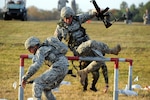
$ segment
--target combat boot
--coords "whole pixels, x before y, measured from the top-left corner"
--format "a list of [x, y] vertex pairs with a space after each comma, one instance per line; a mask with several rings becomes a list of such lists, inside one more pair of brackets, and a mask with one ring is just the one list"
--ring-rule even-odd
[[110, 53], [115, 55], [119, 55], [118, 54], [121, 50], [121, 46], [118, 44], [117, 46], [110, 50]]
[[97, 90], [95, 86], [90, 88], [92, 91], [97, 92]]
[[80, 70], [77, 72], [80, 77], [80, 83], [84, 86], [85, 85], [85, 81], [87, 77], [87, 72], [83, 70]]

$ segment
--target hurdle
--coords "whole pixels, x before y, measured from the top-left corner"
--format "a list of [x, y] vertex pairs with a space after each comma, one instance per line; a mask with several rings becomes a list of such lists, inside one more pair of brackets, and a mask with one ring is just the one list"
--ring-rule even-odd
[[24, 74], [24, 59], [32, 59], [33, 57], [33, 55], [20, 55], [20, 63], [19, 76], [19, 85], [18, 96], [18, 100], [24, 100], [24, 91], [22, 85], [21, 87], [22, 78]]
[[[113, 96], [113, 100], [118, 100], [118, 84], [119, 68], [119, 62], [128, 62], [129, 64], [128, 79], [128, 89], [131, 90], [132, 90], [132, 67], [133, 61], [132, 59], [120, 58], [112, 58], [96, 57], [86, 57], [70, 56], [65, 56], [69, 59], [67, 60], [74, 60], [89, 61], [101, 61], [110, 62], [114, 62], [114, 85]], [[19, 85], [18, 96], [18, 100], [24, 100], [24, 91], [22, 86], [21, 85], [22, 78], [24, 74], [24, 60], [27, 59], [32, 59], [34, 55], [20, 55], [20, 67], [19, 71], [20, 69], [19, 76]]]

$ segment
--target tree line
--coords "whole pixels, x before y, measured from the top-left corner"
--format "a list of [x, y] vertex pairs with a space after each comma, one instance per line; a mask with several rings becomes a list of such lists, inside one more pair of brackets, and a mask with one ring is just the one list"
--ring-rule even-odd
[[116, 9], [110, 11], [118, 18], [121, 18], [122, 16], [125, 12], [126, 8], [130, 8], [129, 9], [131, 12], [133, 16], [133, 20], [132, 18], [133, 22], [142, 22], [143, 20], [143, 14], [144, 14], [146, 9], [148, 9], [150, 12], [150, 1], [145, 4], [144, 3], [140, 3], [137, 8], [135, 4], [133, 4], [129, 7], [127, 3], [124, 1], [120, 4], [120, 10], [114, 10]]
[[[124, 0], [120, 5], [120, 9], [111, 9], [111, 7], [109, 11], [117, 18], [120, 18], [121, 19], [123, 14], [125, 13], [125, 9], [128, 8], [129, 8], [133, 15], [133, 22], [142, 22], [143, 20], [143, 15], [146, 9], [149, 9], [150, 12], [150, 1], [145, 4], [144, 3], [140, 3], [137, 8], [135, 4], [133, 4], [129, 7], [127, 3]], [[38, 9], [38, 8], [34, 6], [31, 6], [27, 8], [28, 20], [33, 20], [37, 21], [44, 20], [59, 20], [60, 16], [60, 12], [55, 8], [49, 11], [50, 10], [46, 10]], [[80, 14], [78, 13], [83, 13], [81, 9], [79, 9], [78, 3], [77, 5], [77, 13]], [[1, 12], [0, 17], [2, 20], [2, 14]], [[97, 20], [95, 19], [97, 18], [93, 19], [93, 20]]]

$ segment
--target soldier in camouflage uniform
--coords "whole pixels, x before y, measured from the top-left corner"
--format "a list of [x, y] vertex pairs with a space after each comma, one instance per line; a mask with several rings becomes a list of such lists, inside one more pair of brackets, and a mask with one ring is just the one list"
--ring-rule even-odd
[[[105, 55], [105, 53], [109, 54], [113, 54], [117, 55], [120, 51], [121, 49], [120, 45], [118, 45], [112, 49], [108, 49], [110, 48], [105, 44], [104, 43], [93, 40], [90, 40], [85, 30], [81, 25], [83, 23], [91, 19], [96, 16], [96, 10], [93, 10], [84, 14], [78, 15], [80, 16], [75, 16], [74, 11], [69, 7], [63, 7], [61, 11], [61, 17], [60, 21], [57, 26], [54, 35], [57, 37], [61, 40], [64, 39], [68, 44], [68, 46], [75, 56], [93, 56], [93, 57], [97, 56], [101, 56]], [[98, 91], [97, 90], [95, 86], [98, 80], [99, 76], [99, 70], [101, 66], [103, 69], [103, 73], [105, 77], [106, 87], [104, 91], [105, 92], [107, 92], [108, 86], [108, 78], [107, 67], [105, 64], [105, 62], [98, 62], [94, 61], [90, 62], [85, 61], [81, 62], [82, 69], [83, 68], [85, 69], [78, 71], [78, 73], [81, 79], [80, 81], [83, 86], [83, 90], [87, 90], [87, 73], [92, 72], [93, 76], [93, 81], [92, 85], [90, 89], [94, 91]]]
[[71, 7], [75, 13], [76, 16], [77, 9], [76, 5], [76, 1], [75, 0], [71, 0]]
[[[68, 61], [64, 54], [60, 53], [58, 49], [51, 45], [46, 45], [46, 43], [48, 40], [48, 39], [43, 43], [45, 44], [40, 44], [40, 40], [38, 38], [34, 37], [29, 37], [25, 42], [25, 48], [29, 50], [29, 52], [34, 54], [33, 60], [33, 64], [31, 64], [26, 74], [23, 76], [22, 81], [22, 87], [25, 88], [26, 83], [29, 78], [37, 72], [42, 65], [44, 61], [49, 63], [46, 64], [48, 64], [50, 68], [34, 80], [33, 85], [33, 94], [34, 100], [41, 100], [41, 96], [43, 91], [45, 95], [47, 100], [56, 100], [56, 99], [52, 93], [51, 90], [59, 86], [61, 82], [64, 78], [68, 71]], [[55, 39], [59, 40], [56, 38], [49, 38], [49, 40], [54, 39], [55, 41]]]
[[62, 11], [60, 10], [67, 5], [65, 4], [68, 3], [68, 0], [58, 0], [58, 11]]

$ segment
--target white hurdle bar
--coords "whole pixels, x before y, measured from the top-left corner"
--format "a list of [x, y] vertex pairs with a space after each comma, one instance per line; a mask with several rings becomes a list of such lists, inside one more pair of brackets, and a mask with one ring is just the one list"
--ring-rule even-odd
[[[118, 71], [119, 67], [119, 62], [129, 62], [129, 66], [128, 79], [128, 89], [131, 90], [132, 90], [132, 67], [133, 61], [132, 59], [120, 58], [112, 58], [96, 57], [85, 57], [71, 56], [67, 56], [68, 60], [75, 60], [90, 61], [101, 61], [114, 62], [114, 89], [113, 96], [113, 100], [118, 100], [118, 83], [119, 69]], [[24, 91], [21, 85], [22, 78], [24, 74], [24, 59], [32, 59], [33, 57], [33, 55], [20, 55], [20, 66], [19, 81], [19, 89], [18, 96], [18, 100], [24, 100]]]

